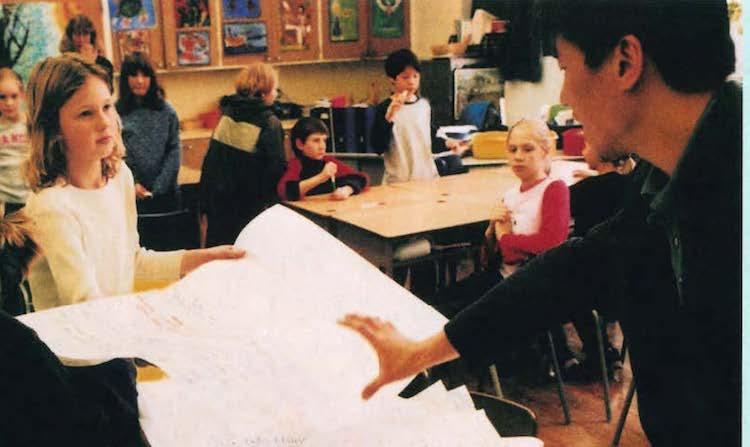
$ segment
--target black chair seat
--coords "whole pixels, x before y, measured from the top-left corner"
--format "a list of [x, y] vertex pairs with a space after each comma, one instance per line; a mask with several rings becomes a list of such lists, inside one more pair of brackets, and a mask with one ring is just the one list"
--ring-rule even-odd
[[536, 436], [537, 432], [537, 423], [535, 414], [528, 408], [516, 402], [506, 399], [479, 392], [471, 391], [470, 396], [474, 402], [475, 408], [483, 410], [491, 423], [500, 436], [506, 437], [519, 436]]

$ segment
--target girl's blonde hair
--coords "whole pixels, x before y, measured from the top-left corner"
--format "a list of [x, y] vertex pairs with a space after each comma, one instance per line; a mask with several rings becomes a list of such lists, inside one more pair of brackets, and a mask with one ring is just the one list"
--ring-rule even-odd
[[260, 62], [256, 62], [251, 64], [240, 72], [235, 81], [235, 88], [237, 93], [244, 96], [250, 96], [261, 97], [271, 92], [272, 89], [276, 88], [278, 81], [278, 73], [276, 69], [270, 65]]
[[545, 172], [549, 175], [551, 168], [551, 164], [552, 156], [556, 148], [557, 140], [557, 134], [549, 129], [548, 125], [543, 120], [537, 119], [522, 119], [517, 122], [509, 129], [507, 137], [508, 142], [510, 142], [511, 135], [516, 128], [523, 127], [529, 130], [529, 132], [534, 142], [545, 151], [546, 157]]
[[[34, 67], [29, 78], [27, 97], [28, 113], [28, 127], [31, 149], [31, 154], [26, 166], [26, 178], [33, 192], [62, 182], [66, 182], [67, 172], [66, 150], [60, 128], [60, 110], [91, 76], [102, 80], [113, 93], [107, 73], [99, 66], [87, 62], [75, 54], [69, 53], [60, 56], [46, 58]], [[115, 176], [124, 154], [124, 147], [119, 139], [115, 137], [115, 146], [111, 154], [101, 160], [102, 176], [107, 179]], [[118, 132], [120, 127], [118, 118]]]

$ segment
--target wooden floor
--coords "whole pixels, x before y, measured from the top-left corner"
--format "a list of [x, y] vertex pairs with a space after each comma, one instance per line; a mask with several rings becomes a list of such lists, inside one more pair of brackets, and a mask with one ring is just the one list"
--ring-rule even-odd
[[[610, 446], [628, 387], [632, 376], [627, 363], [623, 382], [610, 384], [610, 394], [612, 413], [612, 422], [606, 423], [601, 381], [582, 384], [566, 384], [565, 390], [570, 408], [571, 416], [571, 425], [565, 425], [562, 411], [555, 384], [533, 385], [512, 383], [504, 384], [504, 391], [507, 397], [526, 405], [536, 414], [539, 426], [538, 437], [544, 441], [545, 447], [606, 447]], [[621, 447], [648, 447], [649, 445], [638, 420], [637, 398], [633, 400], [620, 444]]]

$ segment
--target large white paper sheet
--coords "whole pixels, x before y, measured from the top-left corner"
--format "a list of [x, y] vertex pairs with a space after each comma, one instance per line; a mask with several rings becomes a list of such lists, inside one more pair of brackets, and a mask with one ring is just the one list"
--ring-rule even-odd
[[98, 300], [23, 316], [20, 320], [34, 328], [56, 354], [76, 358], [142, 357], [162, 367], [168, 379], [138, 384], [143, 428], [153, 446], [415, 446], [497, 446], [501, 442], [482, 412], [475, 411], [464, 387], [448, 392], [439, 383], [409, 401], [395, 396], [406, 381], [384, 388], [369, 401], [361, 401], [360, 390], [377, 373], [377, 358], [358, 335], [337, 325], [335, 321], [347, 312], [374, 314], [391, 320], [411, 338], [427, 337], [441, 328], [446, 320], [320, 228], [287, 208], [277, 206], [263, 213], [246, 227], [235, 244], [249, 251], [245, 260], [219, 261], [204, 265], [173, 286], [161, 291]]

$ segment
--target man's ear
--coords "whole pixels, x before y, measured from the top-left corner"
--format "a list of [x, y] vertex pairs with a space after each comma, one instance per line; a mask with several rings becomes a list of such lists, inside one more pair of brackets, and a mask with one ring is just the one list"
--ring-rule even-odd
[[640, 40], [633, 35], [626, 35], [620, 39], [614, 51], [614, 57], [616, 64], [618, 82], [623, 91], [628, 91], [634, 89], [642, 78], [644, 70], [644, 59], [645, 57]]

